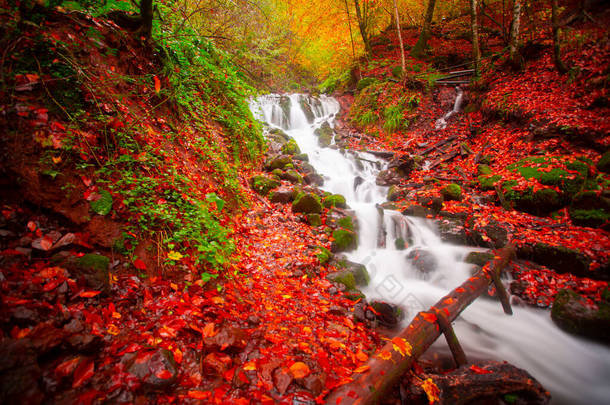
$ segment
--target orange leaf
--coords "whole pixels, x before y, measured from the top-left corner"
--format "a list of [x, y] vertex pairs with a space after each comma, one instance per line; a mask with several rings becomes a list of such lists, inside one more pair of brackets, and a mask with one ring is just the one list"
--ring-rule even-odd
[[94, 297], [102, 293], [99, 291], [83, 291], [77, 295], [81, 296], [79, 297], [88, 298]]
[[368, 365], [362, 365], [354, 370], [354, 373], [364, 373], [369, 370], [370, 370], [370, 366]]
[[206, 391], [193, 390], [188, 392], [188, 397], [201, 400], [209, 398], [211, 396], [211, 392], [207, 391]]
[[82, 357], [78, 356], [72, 359], [68, 360], [67, 360], [58, 365], [55, 369], [55, 373], [60, 377], [64, 377], [72, 373], [78, 364]]
[[256, 369], [256, 364], [254, 361], [250, 361], [250, 362], [245, 363], [243, 369], [246, 371], [255, 371]]
[[431, 378], [427, 378], [422, 384], [422, 387], [424, 390], [428, 398], [429, 403], [432, 404], [440, 400], [439, 399], [440, 390], [437, 385], [433, 382]]
[[118, 335], [120, 332], [117, 326], [113, 324], [110, 324], [108, 327], [107, 332], [112, 335]]
[[215, 326], [216, 325], [212, 322], [210, 322], [205, 325], [202, 331], [202, 335], [204, 338], [208, 337], [212, 337], [216, 335], [218, 332], [214, 330]]
[[302, 362], [296, 362], [290, 367], [290, 371], [294, 378], [297, 379], [303, 378], [310, 374], [310, 370], [307, 364], [306, 364]]
[[446, 298], [443, 302], [444, 304], [449, 305], [455, 302], [455, 299], [451, 297]]
[[158, 77], [156, 75], [152, 78], [154, 79], [155, 88], [155, 92], [158, 94], [160, 92], [161, 88], [161, 83]]
[[406, 339], [398, 337], [394, 337], [392, 340], [394, 350], [398, 352], [403, 356], [411, 356], [412, 345], [411, 347], [411, 345]]
[[376, 356], [384, 360], [390, 360], [392, 357], [391, 353], [387, 351], [382, 351]]
[[356, 354], [356, 358], [360, 361], [364, 362], [368, 360], [368, 355], [361, 350], [359, 349], [357, 353]]
[[432, 323], [436, 323], [437, 321], [437, 316], [434, 314], [425, 312], [421, 312], [421, 315], [426, 322]]

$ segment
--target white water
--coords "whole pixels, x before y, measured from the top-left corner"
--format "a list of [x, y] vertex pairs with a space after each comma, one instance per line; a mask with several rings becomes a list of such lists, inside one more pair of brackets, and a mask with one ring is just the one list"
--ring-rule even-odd
[[[427, 309], [470, 276], [470, 266], [460, 261], [473, 249], [442, 243], [432, 223], [422, 219], [406, 217], [397, 212], [385, 210], [381, 219], [375, 204], [385, 201], [387, 188], [375, 185], [376, 175], [384, 163], [367, 153], [345, 153], [333, 148], [320, 148], [314, 130], [327, 120], [332, 127], [340, 106], [335, 99], [324, 96], [317, 98], [294, 94], [290, 96], [291, 106], [289, 116], [286, 120], [279, 105], [280, 96], [274, 95], [263, 96], [251, 104], [251, 108], [257, 117], [271, 126], [282, 128], [295, 139], [303, 152], [309, 155], [310, 162], [325, 179], [323, 190], [344, 195], [348, 204], [356, 213], [359, 225], [359, 248], [348, 254], [349, 259], [366, 265], [372, 279], [370, 285], [362, 290], [369, 300], [379, 299], [399, 305], [407, 314], [405, 325], [421, 310]], [[509, 317], [503, 313], [500, 303], [481, 297], [468, 307], [455, 322], [455, 330], [469, 359], [488, 359], [505, 360], [528, 371], [553, 395], [552, 404], [610, 404], [610, 348], [568, 335], [557, 328], [552, 322], [548, 311], [519, 307], [513, 307], [514, 315]], [[436, 270], [424, 275], [406, 259], [412, 249], [425, 249], [433, 254], [438, 263]], [[305, 97], [315, 113], [315, 121], [309, 124], [298, 101], [300, 97]], [[396, 250], [394, 240], [399, 237], [408, 240], [411, 235], [408, 250]], [[380, 228], [386, 230], [385, 248], [377, 247]], [[435, 350], [446, 351], [446, 344], [442, 336], [434, 345]], [[364, 181], [354, 188], [355, 180], [359, 175]], [[457, 99], [455, 109], [460, 105]], [[358, 156], [368, 161], [358, 160]]]
[[447, 121], [450, 117], [459, 112], [462, 103], [463, 97], [463, 90], [458, 86], [456, 89], [456, 97], [453, 108], [452, 110], [448, 112], [442, 117], [437, 120], [434, 127], [438, 130], [441, 129], [445, 129], [447, 126]]

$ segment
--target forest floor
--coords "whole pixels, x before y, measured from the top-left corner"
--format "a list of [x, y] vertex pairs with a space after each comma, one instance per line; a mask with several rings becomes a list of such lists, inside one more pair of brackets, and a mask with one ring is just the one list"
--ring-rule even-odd
[[[2, 299], [0, 345], [1, 402], [77, 404], [111, 403], [298, 403], [321, 402], [330, 390], [351, 380], [385, 341], [358, 312], [371, 311], [362, 301], [349, 299], [324, 276], [336, 269], [318, 259], [319, 246], [330, 248], [331, 240], [305, 223], [303, 216], [293, 213], [289, 205], [271, 204], [248, 189], [246, 179], [253, 171], [240, 174], [240, 185], [250, 208], [231, 212], [222, 224], [230, 224], [237, 249], [224, 274], [192, 271], [197, 265], [184, 259], [183, 269], [163, 274], [160, 259], [151, 249], [140, 251], [140, 258], [122, 256], [105, 242], [115, 231], [113, 221], [103, 221], [95, 227], [67, 215], [65, 210], [90, 204], [87, 196], [98, 191], [94, 174], [65, 168], [66, 177], [78, 191], [79, 199], [62, 206], [44, 203], [61, 191], [47, 192], [50, 174], [20, 195], [16, 195], [17, 182], [3, 182], [5, 201], [2, 206], [0, 294]], [[596, 163], [610, 142], [607, 104], [598, 106], [600, 98], [607, 100], [607, 84], [595, 91], [588, 86], [609, 72], [603, 70], [610, 62], [607, 33], [595, 26], [583, 25], [588, 41], [565, 52], [566, 61], [581, 72], [573, 82], [563, 80], [553, 69], [549, 45], [542, 49], [521, 73], [491, 70], [483, 78], [488, 87], [468, 92], [470, 112], [454, 115], [445, 129], [435, 130], [435, 121], [452, 108], [455, 92], [451, 88], [423, 92], [410, 129], [388, 137], [380, 128], [353, 128], [346, 108], [341, 130], [357, 135], [348, 139], [353, 149], [394, 151], [416, 155], [446, 139], [456, 137], [423, 155], [426, 161], [443, 161], [430, 170], [416, 169], [398, 185], [402, 194], [394, 202], [399, 210], [440, 197], [442, 188], [449, 183], [462, 183], [463, 199], [441, 202], [444, 217], [461, 219], [464, 231], [483, 235], [481, 244], [492, 248], [509, 239], [519, 244], [540, 241], [577, 250], [584, 255], [585, 266], [576, 276], [534, 264], [512, 275], [523, 284], [520, 294], [526, 302], [547, 308], [560, 288], [571, 287], [595, 303], [608, 282], [602, 280], [610, 260], [610, 235], [605, 226], [594, 228], [573, 225], [565, 208], [556, 218], [502, 208], [501, 204], [479, 204], [481, 198], [496, 202], [496, 190], [483, 191], [469, 184], [477, 180], [480, 158], [486, 154], [493, 174], [531, 154], [583, 156]], [[62, 140], [62, 123], [49, 118], [41, 100], [43, 91], [31, 98], [26, 91], [17, 100], [19, 116], [28, 124], [26, 134], [50, 125], [46, 147]], [[166, 159], [188, 177], [214, 176], [214, 168], [193, 169], [198, 162], [187, 151], [187, 139]], [[466, 44], [436, 34], [431, 41], [433, 55], [442, 56], [447, 49], [457, 49], [457, 61], [469, 58]], [[145, 143], [165, 144], [160, 134], [166, 121], [146, 115]], [[110, 267], [109, 280], [99, 280], [96, 272], [79, 277], [79, 260], [94, 260], [90, 268]], [[49, 36], [62, 41], [74, 41], [80, 31], [49, 28]], [[114, 209], [121, 214], [112, 219], [136, 224], [139, 217], [115, 202]], [[200, 196], [213, 191], [224, 197], [222, 186], [210, 181], [195, 191]], [[380, 60], [399, 60], [386, 44], [375, 47]], [[501, 224], [505, 237], [496, 239], [485, 231], [490, 222]], [[361, 72], [366, 76], [387, 77], [390, 64]], [[21, 86], [35, 87], [39, 78], [23, 76]], [[568, 134], [589, 134], [586, 142], [574, 142]], [[39, 156], [29, 149], [23, 160], [38, 161]], [[354, 100], [348, 94], [340, 99], [347, 108]], [[416, 38], [416, 32], [405, 31], [410, 46]], [[506, 105], [506, 88], [512, 92], [511, 105]], [[128, 151], [136, 159], [145, 160], [139, 151]], [[96, 23], [79, 21], [85, 30]], [[390, 31], [386, 36], [391, 44], [397, 40]], [[180, 263], [181, 257], [174, 252], [169, 258]], [[590, 176], [598, 174], [594, 164], [590, 164]], [[602, 277], [587, 278], [587, 271]], [[573, 132], [556, 132], [566, 126]], [[146, 90], [154, 99], [154, 87]], [[32, 186], [34, 175], [25, 183]]]

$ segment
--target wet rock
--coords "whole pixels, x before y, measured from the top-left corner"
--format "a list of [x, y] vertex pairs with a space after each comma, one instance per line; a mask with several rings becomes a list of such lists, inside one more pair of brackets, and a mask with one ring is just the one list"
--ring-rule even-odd
[[562, 329], [570, 333], [610, 343], [610, 302], [601, 302], [598, 308], [591, 307], [583, 297], [571, 290], [564, 289], [558, 292], [555, 299], [551, 313], [552, 320]]
[[318, 136], [318, 143], [320, 147], [329, 147], [332, 142], [334, 131], [330, 126], [328, 122], [324, 122], [320, 127], [314, 131], [314, 134]]
[[332, 236], [333, 240], [331, 246], [331, 251], [335, 253], [349, 251], [353, 250], [357, 248], [358, 240], [357, 234], [353, 231], [346, 229], [337, 229], [333, 231]]
[[591, 260], [588, 256], [577, 250], [564, 247], [551, 245], [544, 243], [538, 243], [536, 244], [526, 244], [517, 248], [517, 254], [518, 258], [532, 261], [552, 269], [560, 273], [570, 273], [578, 276], [596, 278], [607, 279], [609, 275], [599, 272], [589, 271]]
[[472, 237], [476, 245], [484, 247], [497, 248], [504, 247], [508, 241], [508, 232], [506, 228], [497, 221], [491, 220], [481, 229], [474, 230], [472, 233]]
[[326, 375], [324, 374], [312, 374], [300, 380], [298, 380], [298, 384], [309, 391], [315, 396], [317, 396], [323, 391], [325, 387]]
[[280, 367], [275, 369], [273, 373], [273, 382], [275, 387], [282, 396], [286, 391], [293, 380], [293, 378], [288, 368], [284, 367]]
[[387, 197], [386, 197], [388, 201], [397, 201], [402, 198], [406, 197], [406, 190], [401, 188], [396, 185], [392, 185], [388, 190], [387, 195]]
[[83, 278], [91, 289], [100, 291], [105, 294], [109, 294], [110, 290], [109, 275], [109, 264], [110, 260], [105, 256], [91, 253], [75, 259], [70, 258], [66, 267], [71, 274], [77, 278]]
[[281, 173], [279, 177], [283, 180], [286, 180], [294, 184], [299, 184], [303, 183], [304, 179], [303, 178], [296, 170], [291, 169]]
[[333, 229], [342, 228], [354, 231], [357, 230], [357, 223], [354, 219], [356, 214], [350, 210], [346, 210], [335, 207], [331, 209], [327, 212], [326, 220], [326, 224]]
[[339, 194], [334, 194], [327, 196], [323, 199], [322, 203], [323, 203], [324, 207], [329, 208], [335, 207], [342, 208], [347, 208], [345, 197]]
[[426, 218], [426, 217], [435, 215], [434, 214], [434, 212], [429, 208], [416, 204], [412, 204], [412, 205], [406, 207], [400, 212], [404, 215], [409, 216]]
[[31, 325], [36, 324], [40, 321], [40, 319], [37, 312], [31, 309], [21, 306], [11, 309], [11, 318], [14, 323], [22, 327], [26, 327]]
[[460, 245], [469, 245], [469, 240], [468, 236], [466, 232], [465, 225], [464, 221], [457, 219], [452, 219], [444, 218], [438, 222], [439, 231], [441, 239], [445, 242], [452, 243]]
[[[339, 257], [334, 260], [334, 266], [353, 275], [356, 286], [364, 286], [368, 285], [370, 281], [370, 277], [366, 267], [362, 264], [354, 262], [348, 260], [343, 257]], [[343, 254], [338, 256], [344, 256]]]
[[393, 328], [397, 326], [404, 316], [403, 312], [398, 306], [384, 302], [374, 301], [369, 304], [375, 310], [374, 314], [376, 319], [381, 325], [389, 328]]
[[569, 209], [569, 213], [572, 221], [575, 225], [600, 228], [606, 227], [606, 229], [610, 228], [610, 197], [601, 193], [594, 191], [585, 191], [576, 194]]
[[265, 170], [270, 171], [274, 170], [275, 169], [283, 169], [284, 167], [292, 162], [292, 157], [288, 155], [281, 155], [279, 156], [275, 156], [268, 159], [265, 164]]
[[292, 204], [292, 208], [293, 212], [298, 213], [310, 214], [311, 213], [321, 213], [323, 209], [320, 199], [317, 195], [310, 193], [304, 193], [296, 197]]
[[124, 360], [127, 371], [138, 378], [147, 389], [162, 389], [172, 385], [176, 382], [178, 371], [172, 352], [165, 349], [158, 349], [156, 350], [143, 350], [125, 355]]
[[40, 382], [42, 379], [42, 374], [37, 362], [37, 352], [27, 339], [11, 340], [13, 339], [5, 339], [0, 342], [0, 380], [0, 403], [5, 404], [28, 404], [37, 405], [43, 403], [44, 395], [40, 386]]
[[232, 364], [232, 358], [226, 354], [217, 352], [212, 352], [203, 357], [201, 361], [201, 369], [202, 373], [206, 375], [222, 377], [225, 372], [228, 371]]
[[354, 179], [354, 182], [353, 189], [356, 190], [358, 186], [364, 183], [364, 179], [360, 176], [356, 176]]
[[470, 252], [464, 260], [465, 263], [474, 264], [474, 265], [483, 266], [494, 259], [494, 254], [489, 252]]
[[434, 272], [438, 266], [438, 261], [434, 255], [430, 251], [423, 249], [413, 249], [407, 256], [407, 258], [416, 269], [422, 273], [427, 274]]
[[461, 187], [457, 184], [449, 184], [441, 189], [441, 194], [443, 197], [445, 201], [461, 201], [462, 197], [462, 191]]
[[428, 208], [432, 211], [434, 215], [438, 214], [442, 208], [443, 204], [443, 199], [439, 196], [417, 196], [416, 199], [417, 203], [424, 207]]
[[400, 183], [402, 176], [398, 173], [396, 169], [386, 169], [379, 172], [376, 180], [376, 184], [380, 186], [387, 186], [396, 185]]
[[296, 194], [294, 188], [290, 187], [280, 187], [270, 192], [269, 198], [272, 203], [287, 203], [293, 201]]
[[252, 189], [260, 195], [267, 196], [270, 191], [276, 187], [280, 186], [280, 182], [276, 180], [266, 176], [260, 175], [255, 175], [250, 180], [250, 185]]
[[301, 153], [301, 151], [298, 145], [294, 139], [291, 139], [281, 147], [281, 150], [282, 154], [287, 155], [297, 155]]
[[305, 153], [297, 153], [293, 158], [294, 160], [299, 161], [306, 163], [309, 161], [309, 158], [307, 154]]
[[320, 175], [316, 173], [309, 173], [304, 176], [304, 180], [306, 184], [310, 185], [321, 186], [324, 184], [324, 178]]
[[315, 213], [311, 213], [313, 214], [308, 214], [306, 215], [307, 221], [308, 224], [313, 227], [317, 227], [322, 225], [322, 221], [320, 215]]
[[236, 327], [227, 326], [223, 326], [217, 334], [213, 336], [204, 338], [203, 341], [204, 345], [208, 351], [218, 351], [222, 349], [223, 352], [239, 352], [245, 348], [248, 340], [248, 335], [246, 331]]
[[415, 159], [411, 155], [407, 154], [403, 154], [401, 155], [394, 155], [390, 162], [388, 166], [390, 169], [394, 169], [397, 174], [403, 178], [407, 178], [415, 167]]

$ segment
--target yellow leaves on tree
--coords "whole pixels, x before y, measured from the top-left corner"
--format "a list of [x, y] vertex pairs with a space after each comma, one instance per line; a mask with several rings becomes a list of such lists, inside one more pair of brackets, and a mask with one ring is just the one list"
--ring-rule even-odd
[[394, 350], [400, 353], [403, 357], [406, 356], [411, 356], [412, 351], [412, 347], [411, 345], [406, 339], [398, 337], [395, 337], [391, 340], [393, 345]]

